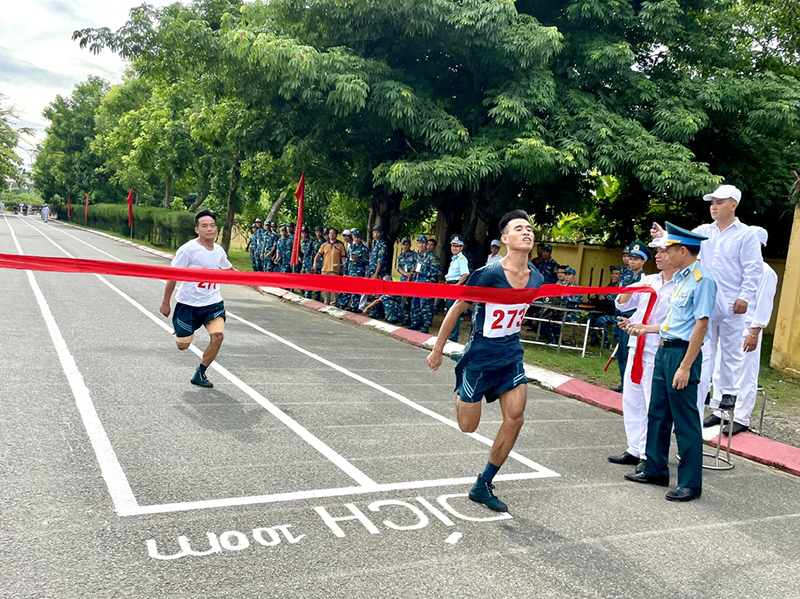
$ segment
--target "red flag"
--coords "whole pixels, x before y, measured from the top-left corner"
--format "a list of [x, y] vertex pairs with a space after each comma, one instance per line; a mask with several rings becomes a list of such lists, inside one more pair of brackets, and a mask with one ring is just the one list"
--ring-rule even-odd
[[88, 222], [88, 213], [89, 197], [87, 192], [86, 196], [85, 205], [85, 222]]
[[132, 188], [130, 188], [129, 194], [127, 198], [128, 212], [128, 226], [132, 228], [133, 220], [133, 201]]
[[298, 201], [298, 215], [295, 230], [296, 231], [292, 250], [290, 265], [296, 265], [300, 262], [299, 254], [301, 233], [303, 224], [303, 210], [304, 198], [305, 174], [303, 173], [298, 183], [297, 189], [294, 194]]
[[71, 217], [71, 199], [72, 198], [68, 197], [67, 208], [67, 214], [69, 220]]

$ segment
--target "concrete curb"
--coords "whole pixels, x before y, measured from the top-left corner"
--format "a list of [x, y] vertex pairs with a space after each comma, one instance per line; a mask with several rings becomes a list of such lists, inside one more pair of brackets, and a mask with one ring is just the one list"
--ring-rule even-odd
[[[532, 365], [525, 364], [525, 371], [530, 381], [550, 391], [617, 413], [622, 414], [622, 395], [604, 388]], [[415, 346], [432, 348], [436, 341], [437, 337], [328, 306], [311, 299], [305, 299], [291, 291], [270, 287], [261, 287], [265, 293], [361, 326], [371, 327]], [[800, 476], [800, 448], [781, 443], [749, 432], [742, 432], [732, 438], [731, 453]], [[68, 226], [93, 233], [171, 261], [173, 255], [118, 237], [72, 224], [58, 222]], [[719, 426], [703, 429], [704, 440], [716, 447]], [[448, 355], [463, 351], [465, 345], [448, 341], [443, 354]]]

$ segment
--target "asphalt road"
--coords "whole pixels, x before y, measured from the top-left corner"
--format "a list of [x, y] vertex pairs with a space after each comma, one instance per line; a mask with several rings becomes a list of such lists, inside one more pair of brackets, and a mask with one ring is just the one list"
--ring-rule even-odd
[[[429, 373], [424, 351], [383, 335], [240, 288], [223, 289], [229, 316], [217, 368], [209, 370], [213, 391], [189, 385], [198, 357], [175, 349], [166, 320], [158, 314], [164, 284], [155, 280], [2, 270], [2, 397], [0, 485], [0, 596], [12, 598], [175, 597], [340, 597], [348, 599], [382, 597], [800, 597], [800, 480], [737, 457], [732, 472], [705, 472], [703, 499], [685, 505], [664, 501], [665, 490], [627, 483], [622, 476], [629, 468], [608, 464], [605, 456], [625, 449], [621, 417], [530, 386], [526, 422], [513, 458], [502, 468], [495, 492], [511, 506], [509, 515], [499, 516], [466, 500], [468, 486], [484, 464], [501, 416], [497, 404], [487, 406], [477, 435], [463, 435], [454, 426], [452, 367]], [[0, 253], [82, 257], [164, 265], [163, 260], [93, 234], [31, 217], [0, 216]], [[201, 332], [196, 341], [201, 350], [208, 338]]]

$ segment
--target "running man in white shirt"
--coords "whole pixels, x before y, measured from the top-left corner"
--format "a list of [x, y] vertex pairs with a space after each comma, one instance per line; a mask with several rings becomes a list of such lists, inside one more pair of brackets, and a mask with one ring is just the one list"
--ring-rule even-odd
[[[204, 352], [202, 360], [191, 380], [193, 384], [208, 388], [214, 387], [206, 375], [206, 370], [218, 354], [224, 337], [225, 309], [218, 283], [209, 282], [184, 282], [179, 286], [173, 318], [176, 344], [179, 350], [185, 350], [191, 345], [194, 332], [202, 326], [206, 327], [210, 337], [209, 343]], [[223, 248], [215, 243], [217, 235], [216, 215], [211, 210], [203, 210], [195, 216], [197, 238], [181, 245], [170, 265], [177, 268], [192, 268], [234, 270]], [[170, 303], [177, 281], [167, 281], [160, 313], [168, 318], [170, 314]], [[259, 293], [263, 293], [259, 288], [254, 287]]]

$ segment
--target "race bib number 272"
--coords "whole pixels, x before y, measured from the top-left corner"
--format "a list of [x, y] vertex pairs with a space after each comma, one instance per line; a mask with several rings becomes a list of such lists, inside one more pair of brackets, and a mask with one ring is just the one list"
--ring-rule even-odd
[[487, 338], [499, 338], [515, 334], [520, 332], [524, 316], [528, 308], [528, 304], [507, 305], [487, 303], [483, 330], [483, 336]]

